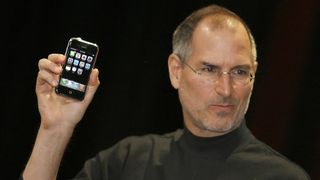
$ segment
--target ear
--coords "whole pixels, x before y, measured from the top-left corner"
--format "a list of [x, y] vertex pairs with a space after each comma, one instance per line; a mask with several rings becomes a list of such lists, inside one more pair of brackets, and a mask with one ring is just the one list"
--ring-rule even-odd
[[176, 54], [172, 53], [168, 58], [168, 63], [169, 75], [172, 86], [176, 89], [180, 88], [179, 87], [180, 81], [180, 76], [182, 68], [182, 64], [180, 59]]
[[254, 75], [256, 73], [258, 65], [258, 62], [256, 61], [254, 61], [253, 69], [254, 67], [253, 71], [254, 69]]
[[[256, 61], [254, 61], [253, 66], [253, 70], [255, 76], [258, 66], [258, 62]], [[251, 92], [253, 88], [253, 87], [252, 85], [251, 88]], [[253, 79], [253, 82], [255, 82], [255, 79]]]

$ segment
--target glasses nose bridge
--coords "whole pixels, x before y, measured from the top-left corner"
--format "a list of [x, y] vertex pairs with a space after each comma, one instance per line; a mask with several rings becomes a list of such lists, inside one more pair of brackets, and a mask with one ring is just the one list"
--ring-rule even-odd
[[219, 82], [221, 77], [223, 76], [221, 75], [229, 75], [228, 81], [229, 80], [231, 83], [233, 79], [233, 77], [232, 79], [231, 72], [229, 71], [219, 71], [217, 74], [217, 76], [215, 82], [215, 83]]
[[231, 76], [231, 72], [227, 71], [220, 71], [218, 75], [220, 77], [223, 75], [227, 75]]
[[232, 80], [232, 76], [230, 71], [220, 71], [216, 74], [218, 75], [217, 78], [217, 82], [222, 76], [223, 75], [229, 75], [230, 80]]

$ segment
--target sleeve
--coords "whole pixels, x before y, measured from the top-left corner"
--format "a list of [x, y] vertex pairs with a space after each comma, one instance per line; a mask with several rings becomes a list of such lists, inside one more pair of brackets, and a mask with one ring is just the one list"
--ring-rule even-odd
[[[143, 177], [144, 171], [149, 157], [151, 145], [149, 138], [143, 138], [129, 137], [122, 140], [110, 148], [100, 152], [94, 157], [86, 161], [83, 167], [79, 173], [75, 176], [74, 180], [95, 180], [97, 179], [101, 180], [122, 179], [133, 179], [133, 177], [139, 177]], [[140, 179], [142, 178], [135, 178]]]
[[[78, 173], [74, 179], [75, 180], [87, 180], [102, 179], [101, 167], [98, 157], [94, 157], [94, 158], [87, 160], [84, 165], [80, 172]], [[106, 180], [109, 178], [105, 179]]]
[[[126, 156], [125, 154], [128, 153], [123, 149], [119, 150], [119, 144], [117, 144], [112, 147], [103, 151], [99, 152], [96, 156], [90, 159], [85, 162], [83, 167], [78, 173], [73, 180], [94, 180], [98, 179], [101, 180], [120, 179], [121, 170]], [[121, 152], [124, 154], [119, 154]]]
[[[85, 162], [82, 168], [72, 180], [102, 180], [125, 179], [133, 179], [134, 176], [137, 179], [141, 179], [144, 175], [145, 170], [147, 165], [151, 150], [153, 146], [149, 136], [142, 137], [128, 137], [123, 139], [113, 146], [105, 150], [99, 152], [96, 156], [89, 159]], [[18, 180], [23, 180], [22, 173]]]
[[[251, 179], [268, 180], [272, 179], [291, 180], [310, 180], [309, 174], [300, 166], [269, 146], [264, 143], [256, 140], [234, 152], [232, 156], [228, 159], [226, 169], [228, 170], [225, 174], [224, 179], [236, 179], [236, 177], [247, 177], [245, 179]], [[228, 173], [232, 171], [234, 173]]]
[[[86, 161], [83, 168], [82, 169], [76, 176], [74, 179], [75, 180], [90, 180], [101, 179], [106, 180], [110, 179], [108, 177], [104, 178], [102, 178], [101, 167], [101, 163], [98, 156], [95, 157]], [[17, 180], [24, 180], [22, 172]]]

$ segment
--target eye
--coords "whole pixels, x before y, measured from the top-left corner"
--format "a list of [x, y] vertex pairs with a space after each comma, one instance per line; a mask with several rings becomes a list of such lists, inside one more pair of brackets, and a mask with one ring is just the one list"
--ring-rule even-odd
[[213, 65], [205, 65], [205, 67], [201, 68], [201, 71], [206, 72], [216, 72], [217, 71], [217, 67]]
[[250, 75], [250, 73], [249, 69], [238, 68], [238, 69], [231, 70], [233, 71], [231, 72], [234, 76], [241, 77], [246, 77]]

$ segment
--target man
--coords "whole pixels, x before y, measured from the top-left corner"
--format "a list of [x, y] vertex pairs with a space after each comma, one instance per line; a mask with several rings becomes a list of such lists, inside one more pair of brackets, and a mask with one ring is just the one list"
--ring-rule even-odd
[[[96, 156], [86, 162], [82, 170], [76, 175], [75, 179], [102, 179], [111, 180], [115, 179], [128, 180], [176, 180], [181, 179], [185, 180], [240, 179], [309, 179], [308, 175], [303, 169], [255, 138], [246, 126], [245, 117], [253, 87], [254, 77], [257, 67], [255, 41], [249, 29], [243, 20], [231, 11], [219, 6], [211, 5], [194, 12], [181, 23], [176, 30], [173, 37], [173, 52], [168, 59], [168, 65], [171, 83], [178, 92], [183, 112], [183, 117], [185, 128], [163, 135], [150, 135], [126, 138], [107, 150], [102, 151]], [[56, 179], [59, 165], [68, 142], [76, 125], [81, 119], [99, 85], [97, 68], [92, 71], [86, 96], [83, 101], [75, 101], [56, 95], [53, 89], [57, 84], [58, 77], [61, 70], [61, 65], [65, 60], [65, 56], [58, 54], [50, 54], [47, 59], [39, 60], [39, 70], [36, 87], [39, 109], [41, 116], [41, 124], [32, 154], [23, 173], [23, 179]]]

